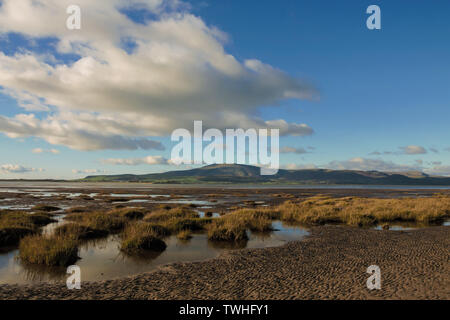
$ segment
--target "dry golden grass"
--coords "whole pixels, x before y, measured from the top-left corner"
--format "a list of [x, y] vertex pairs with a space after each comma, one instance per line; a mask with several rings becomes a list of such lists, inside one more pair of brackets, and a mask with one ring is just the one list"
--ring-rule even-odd
[[155, 230], [155, 226], [151, 224], [147, 223], [131, 223], [126, 227], [121, 235], [122, 240], [121, 245], [121, 250], [127, 253], [134, 253], [141, 250], [163, 251], [166, 249], [166, 245], [164, 241], [160, 239], [161, 235]]
[[249, 239], [246, 232], [246, 225], [242, 220], [238, 219], [215, 219], [208, 227], [208, 239], [214, 241], [222, 241], [237, 242]]
[[264, 232], [272, 230], [272, 220], [279, 218], [279, 213], [274, 210], [263, 208], [265, 209], [252, 209], [246, 208], [236, 210], [220, 218], [228, 221], [228, 225], [234, 225], [232, 224], [240, 225], [244, 225], [248, 229], [252, 231]]
[[31, 235], [21, 239], [19, 247], [19, 256], [21, 260], [26, 263], [37, 264], [49, 266], [67, 266], [75, 262], [78, 258], [78, 244], [77, 240], [71, 237], [36, 235]]
[[180, 231], [177, 235], [177, 238], [180, 240], [184, 240], [184, 241], [188, 240], [192, 238], [191, 232], [188, 230], [182, 230], [184, 231]]
[[43, 213], [35, 213], [31, 214], [27, 212], [15, 211], [7, 211], [0, 211], [0, 247], [3, 246], [17, 245], [22, 237], [38, 232], [40, 227], [55, 221], [51, 216], [51, 214]]
[[162, 209], [158, 209], [146, 215], [144, 218], [145, 221], [157, 223], [165, 222], [174, 219], [192, 219], [199, 218], [199, 214], [191, 209], [186, 207], [174, 207], [176, 208]]
[[370, 226], [378, 223], [393, 222], [415, 222], [424, 224], [428, 224], [440, 222], [450, 217], [450, 198], [446, 197], [438, 196], [426, 198], [409, 198], [387, 199], [365, 198], [354, 198], [350, 197], [340, 198], [333, 198], [321, 196], [308, 198], [304, 201], [295, 203], [296, 202], [287, 201], [274, 209], [280, 213], [280, 219], [286, 221], [294, 221], [309, 224], [340, 223], [356, 226]]
[[52, 212], [62, 210], [58, 207], [47, 205], [41, 204], [39, 205], [35, 205], [32, 209], [32, 210], [37, 211]]
[[55, 229], [54, 234], [63, 237], [71, 237], [78, 240], [84, 240], [100, 238], [104, 237], [108, 235], [108, 231], [104, 230], [92, 229], [91, 227], [83, 225], [76, 223], [69, 223], [64, 225], [60, 226]]
[[206, 225], [208, 225], [213, 220], [210, 218], [199, 218], [199, 214], [188, 207], [182, 206], [174, 208], [166, 209], [158, 209], [148, 214], [144, 217], [144, 221], [160, 225], [167, 229], [172, 234], [177, 234], [183, 231], [197, 231], [204, 230]]
[[118, 232], [123, 229], [125, 225], [128, 220], [126, 216], [117, 211], [108, 212], [100, 211], [91, 211], [93, 212], [74, 213], [67, 215], [65, 219], [75, 222], [86, 227], [88, 227], [94, 230], [103, 231], [110, 233]]

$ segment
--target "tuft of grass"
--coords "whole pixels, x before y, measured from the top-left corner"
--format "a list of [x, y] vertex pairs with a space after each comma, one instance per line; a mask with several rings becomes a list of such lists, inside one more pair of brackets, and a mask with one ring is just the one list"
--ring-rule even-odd
[[80, 213], [88, 211], [90, 211], [85, 207], [77, 206], [79, 207], [73, 207], [67, 210], [68, 213]]
[[191, 232], [188, 230], [182, 230], [184, 231], [180, 231], [177, 235], [177, 238], [180, 240], [184, 240], [184, 241], [188, 240], [192, 238]]
[[0, 211], [0, 247], [7, 246], [17, 245], [21, 238], [31, 234], [38, 233], [39, 227], [45, 225], [54, 221], [49, 214], [41, 213], [37, 213], [31, 214], [27, 212], [17, 211]]
[[128, 219], [115, 212], [91, 211], [93, 212], [77, 213], [69, 214], [64, 218], [67, 220], [72, 221], [95, 230], [109, 233], [113, 233], [120, 232], [125, 226]]
[[160, 223], [169, 230], [173, 234], [186, 230], [191, 231], [199, 231], [204, 230], [206, 226], [212, 222], [212, 219], [208, 218], [172, 218]]
[[127, 253], [132, 254], [142, 250], [160, 251], [159, 252], [166, 250], [166, 246], [165, 242], [161, 239], [159, 234], [155, 230], [153, 225], [145, 223], [132, 223], [126, 227], [121, 235], [122, 240], [121, 245], [121, 250]]
[[156, 210], [148, 214], [144, 217], [144, 221], [164, 226], [172, 234], [176, 234], [182, 231], [188, 230], [189, 231], [197, 231], [204, 230], [207, 225], [211, 223], [212, 219], [210, 218], [199, 218], [199, 214], [187, 207], [183, 206], [181, 207], [171, 208], [167, 210], [163, 209]]
[[70, 223], [63, 225], [56, 228], [54, 234], [63, 237], [70, 237], [78, 240], [82, 240], [95, 239], [105, 237], [108, 235], [108, 231], [104, 230], [92, 229], [91, 227], [75, 223]]
[[124, 217], [131, 220], [140, 219], [141, 219], [144, 217], [145, 213], [143, 209], [135, 208], [120, 208], [122, 209], [117, 209], [111, 212], [111, 214], [121, 216], [119, 217]]
[[159, 223], [175, 219], [192, 219], [199, 218], [199, 214], [195, 212], [189, 208], [185, 207], [177, 207], [173, 208], [156, 210], [148, 214], [144, 217], [144, 221]]
[[19, 247], [19, 256], [21, 260], [26, 263], [50, 266], [67, 266], [74, 263], [78, 258], [78, 242], [73, 237], [52, 236], [50, 237], [42, 235], [31, 235], [21, 239]]
[[29, 217], [32, 223], [36, 226], [44, 226], [51, 223], [58, 221], [54, 219], [51, 214], [39, 212], [36, 213], [30, 214], [29, 213]]
[[59, 207], [47, 205], [41, 204], [40, 205], [36, 205], [31, 209], [34, 211], [52, 212], [62, 210]]
[[214, 241], [224, 241], [237, 242], [249, 239], [246, 232], [246, 227], [242, 220], [217, 219], [210, 224], [208, 228], [208, 239]]
[[252, 231], [263, 232], [272, 231], [272, 220], [279, 219], [280, 215], [278, 211], [268, 209], [264, 208], [264, 209], [257, 208], [255, 209], [245, 208], [236, 210], [220, 218], [222, 219], [226, 219], [232, 224], [243, 224], [247, 228]]

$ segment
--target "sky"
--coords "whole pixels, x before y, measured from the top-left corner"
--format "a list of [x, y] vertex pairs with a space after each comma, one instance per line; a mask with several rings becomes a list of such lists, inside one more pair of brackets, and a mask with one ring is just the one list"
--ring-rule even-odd
[[[169, 135], [177, 128], [193, 129], [193, 120], [202, 120], [205, 128], [276, 128], [280, 129], [280, 167], [291, 169], [316, 168], [392, 171], [422, 171], [429, 174], [450, 176], [450, 87], [450, 19], [450, 1], [352, 1], [242, 0], [140, 0], [76, 1], [81, 9], [81, 30], [70, 30], [66, 27], [68, 0], [2, 0], [0, 11], [0, 179], [27, 178], [74, 179], [94, 174], [147, 173], [185, 169], [191, 166], [175, 166], [170, 160], [173, 145]], [[366, 25], [368, 5], [379, 5], [381, 12], [381, 30], [369, 30]]]

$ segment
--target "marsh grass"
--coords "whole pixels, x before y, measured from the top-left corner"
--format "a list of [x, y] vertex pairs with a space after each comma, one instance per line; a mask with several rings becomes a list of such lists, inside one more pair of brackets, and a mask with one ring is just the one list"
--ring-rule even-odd
[[19, 256], [22, 262], [26, 263], [50, 266], [67, 266], [74, 263], [78, 258], [78, 244], [77, 240], [71, 237], [65, 237], [57, 235], [53, 236], [36, 235], [25, 236], [20, 242], [19, 249]]
[[199, 218], [199, 213], [195, 212], [190, 208], [185, 207], [181, 206], [183, 207], [178, 207], [166, 209], [161, 209], [153, 211], [145, 216], [144, 219], [145, 221], [157, 223], [166, 222], [170, 220], [179, 219], [194, 219]]
[[145, 212], [143, 209], [137, 208], [120, 208], [110, 212], [112, 215], [116, 215], [120, 217], [123, 217], [127, 219], [133, 220], [137, 219], [141, 219], [145, 216]]
[[249, 240], [246, 232], [246, 226], [243, 221], [238, 219], [234, 220], [228, 219], [217, 219], [209, 225], [208, 232], [208, 239], [214, 241], [220, 241], [239, 242], [245, 240]]
[[89, 209], [85, 207], [79, 206], [77, 207], [73, 207], [67, 210], [66, 212], [69, 213], [80, 213], [89, 211]]
[[179, 240], [186, 241], [192, 238], [191, 232], [188, 230], [182, 230], [184, 231], [180, 231], [177, 235], [177, 237]]
[[0, 247], [16, 245], [19, 243], [20, 239], [28, 235], [36, 233], [39, 231], [39, 227], [43, 226], [55, 221], [49, 213], [31, 213], [19, 211], [12, 211], [7, 210], [3, 211], [0, 211]]
[[51, 212], [60, 211], [61, 209], [59, 207], [42, 204], [38, 204], [40, 205], [36, 205], [31, 209], [34, 211]]
[[163, 209], [159, 209], [152, 212], [148, 214], [144, 217], [144, 221], [149, 222], [160, 225], [166, 228], [172, 234], [176, 234], [183, 231], [189, 231], [193, 232], [198, 231], [205, 230], [205, 227], [212, 222], [212, 218], [200, 218], [198, 213], [193, 211], [192, 209], [188, 207], [183, 206], [181, 207], [172, 208], [167, 210]]
[[164, 241], [160, 238], [161, 236], [155, 229], [154, 225], [146, 223], [130, 223], [124, 230], [121, 235], [121, 250], [127, 253], [132, 254], [144, 250], [159, 251], [163, 251], [166, 249], [166, 245]]
[[422, 224], [428, 224], [439, 223], [450, 217], [450, 197], [445, 197], [439, 196], [424, 198], [409, 198], [387, 199], [347, 197], [341, 198], [334, 198], [320, 196], [309, 198], [301, 202], [297, 202], [287, 201], [274, 209], [280, 213], [280, 219], [286, 221], [294, 221], [307, 224], [341, 223], [349, 225], [363, 227], [368, 226], [372, 226], [379, 223], [396, 222], [414, 222]]
[[93, 229], [91, 227], [83, 225], [76, 223], [70, 223], [57, 227], [54, 232], [55, 235], [63, 237], [70, 237], [79, 240], [85, 240], [102, 238], [108, 236], [108, 231], [105, 230]]
[[208, 239], [215, 241], [228, 241], [237, 242], [248, 239], [247, 230], [260, 233], [273, 231], [272, 224], [273, 220], [279, 218], [279, 214], [277, 211], [268, 209], [257, 209], [245, 208], [235, 210], [219, 218], [214, 220], [208, 229]]
[[114, 211], [110, 212], [100, 211], [94, 211], [90, 212], [68, 214], [65, 218], [67, 220], [72, 221], [89, 228], [93, 230], [97, 230], [101, 232], [114, 233], [121, 231], [125, 226], [125, 225], [128, 220], [124, 213], [121, 211]]

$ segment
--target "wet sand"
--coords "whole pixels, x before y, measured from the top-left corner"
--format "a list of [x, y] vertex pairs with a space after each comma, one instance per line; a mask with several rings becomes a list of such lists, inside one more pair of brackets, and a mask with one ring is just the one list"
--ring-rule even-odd
[[[405, 231], [371, 230], [338, 226], [323, 226], [311, 228], [311, 235], [302, 241], [288, 243], [282, 247], [261, 249], [249, 249], [227, 252], [212, 260], [192, 263], [181, 263], [165, 266], [153, 272], [116, 280], [97, 282], [82, 282], [82, 290], [68, 290], [64, 284], [42, 284], [25, 286], [7, 285], [0, 285], [0, 299], [264, 299], [450, 299], [450, 227], [434, 227]], [[368, 291], [366, 281], [369, 276], [365, 271], [369, 265], [377, 265], [381, 268], [382, 284], [381, 290]]]

